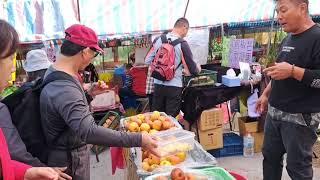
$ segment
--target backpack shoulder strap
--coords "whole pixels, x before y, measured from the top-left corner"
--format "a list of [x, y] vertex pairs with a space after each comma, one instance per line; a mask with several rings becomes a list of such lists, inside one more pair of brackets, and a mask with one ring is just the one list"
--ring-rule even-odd
[[171, 45], [174, 46], [175, 46], [185, 41], [184, 39], [180, 38], [177, 39], [171, 42]]
[[79, 84], [79, 82], [78, 82], [70, 75], [64, 72], [60, 71], [55, 71], [51, 73], [43, 80], [45, 81], [43, 81], [41, 86], [43, 89], [43, 87], [52, 82], [58, 80], [67, 80], [72, 82], [76, 84], [79, 89], [83, 89], [82, 88]]
[[[184, 39], [180, 38], [177, 39], [171, 42], [171, 44], [173, 47], [185, 41]], [[176, 66], [176, 70], [182, 65], [183, 61], [183, 59], [181, 59], [181, 60], [177, 67]], [[183, 54], [180, 54], [182, 55], [181, 58], [185, 58], [183, 56]], [[182, 49], [181, 52], [182, 53]]]
[[168, 43], [168, 40], [165, 34], [164, 34], [160, 36], [162, 44], [163, 43], [164, 45], [164, 43]]

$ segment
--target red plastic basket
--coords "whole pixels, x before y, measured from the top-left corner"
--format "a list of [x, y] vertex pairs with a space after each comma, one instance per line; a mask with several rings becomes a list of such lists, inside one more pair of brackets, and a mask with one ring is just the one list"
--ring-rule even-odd
[[134, 67], [130, 69], [129, 73], [132, 77], [132, 89], [135, 94], [139, 96], [146, 96], [146, 83], [148, 67]]

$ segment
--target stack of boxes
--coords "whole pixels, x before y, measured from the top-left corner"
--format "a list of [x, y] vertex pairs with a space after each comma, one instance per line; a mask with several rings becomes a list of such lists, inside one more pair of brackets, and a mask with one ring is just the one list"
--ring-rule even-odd
[[214, 108], [207, 110], [203, 111], [200, 118], [197, 123], [198, 127], [196, 126], [196, 122], [191, 128], [191, 129], [196, 135], [197, 139], [203, 147], [205, 150], [209, 150], [221, 148], [223, 147], [223, 125], [222, 127], [223, 121], [223, 110], [220, 108]]
[[239, 117], [239, 131], [241, 136], [243, 137], [248, 133], [252, 134], [251, 135], [254, 139], [254, 152], [256, 153], [261, 152], [264, 138], [264, 132], [260, 132], [258, 131], [259, 123], [260, 122], [256, 121], [251, 122], [248, 117]]
[[[242, 138], [249, 132], [254, 138], [254, 152], [256, 153], [261, 152], [263, 143], [264, 136], [264, 132], [259, 132], [259, 122], [255, 121], [251, 122], [248, 117], [239, 117], [238, 120], [239, 124], [239, 128], [240, 138], [237, 134], [231, 133], [227, 133], [223, 138], [223, 110], [220, 108], [214, 108], [207, 110], [203, 111], [200, 117], [197, 122], [192, 125], [191, 129], [196, 135], [197, 140], [198, 140], [205, 150], [212, 150], [217, 151], [228, 148], [237, 148], [241, 146], [243, 148], [243, 144]], [[224, 147], [224, 139], [228, 140]], [[238, 151], [233, 153], [238, 156]], [[228, 144], [229, 140], [233, 142]]]

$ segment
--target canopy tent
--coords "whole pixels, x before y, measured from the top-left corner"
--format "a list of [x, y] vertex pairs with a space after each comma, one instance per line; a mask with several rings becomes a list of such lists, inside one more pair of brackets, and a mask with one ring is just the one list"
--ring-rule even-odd
[[[138, 0], [128, 0], [116, 1], [96, 0], [96, 2], [89, 5], [87, 4], [87, 0], [79, 0], [81, 19], [82, 23], [95, 29], [100, 35], [111, 34], [136, 33], [166, 30], [171, 29], [175, 21], [179, 18], [183, 16], [188, 0], [164, 0], [160, 1]], [[266, 0], [226, 0], [222, 1], [194, 0], [190, 0], [187, 11], [186, 16], [190, 23], [190, 27], [208, 26], [222, 23], [251, 21], [270, 19], [272, 16], [274, 5], [272, 1]]]
[[[193, 1], [191, 0], [189, 8], [188, 7], [187, 18], [190, 19], [191, 26], [202, 26], [203, 24], [210, 25], [214, 25], [220, 23], [242, 22], [251, 21], [257, 21], [266, 20], [272, 18], [273, 11], [274, 9], [274, 5], [272, 1], [266, 0], [228, 0], [212, 1], [200, 0], [200, 4], [199, 1]], [[199, 19], [199, 15], [204, 19]]]
[[4, 12], [0, 14], [0, 18], [4, 18], [5, 19], [16, 28], [19, 34], [22, 41], [31, 41], [53, 39], [62, 38], [64, 35], [64, 29], [75, 23], [79, 23], [78, 0], [15, 0], [6, 0], [3, 5], [4, 9]]
[[80, 9], [81, 15], [81, 22], [97, 31], [99, 35], [113, 34], [136, 33], [155, 31], [169, 29], [177, 18], [183, 16], [187, 1], [183, 0], [164, 0], [160, 1], [140, 0], [122, 0], [116, 1], [96, 0], [94, 4], [88, 5], [86, 0], [79, 0]]
[[[5, 18], [18, 30], [22, 40], [27, 41], [42, 40], [59, 38], [63, 38], [64, 33], [64, 29], [72, 24], [80, 22], [94, 29], [99, 35], [130, 34], [138, 33], [153, 32], [171, 29], [176, 19], [183, 17], [188, 0], [164, 0], [160, 1], [138, 0], [97, 0], [93, 1], [85, 0], [6, 0], [4, 3], [4, 11], [0, 10], [0, 18]], [[272, 18], [274, 5], [272, 0], [189, 0], [186, 16], [190, 22], [191, 27], [211, 26], [222, 23], [227, 23], [268, 20]], [[310, 0], [310, 13], [313, 15], [320, 15], [320, 0]]]

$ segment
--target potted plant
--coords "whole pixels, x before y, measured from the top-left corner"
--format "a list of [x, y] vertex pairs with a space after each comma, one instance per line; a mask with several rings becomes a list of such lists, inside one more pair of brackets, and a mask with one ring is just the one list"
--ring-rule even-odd
[[286, 36], [287, 34], [281, 29], [279, 29], [275, 31], [273, 40], [270, 45], [269, 51], [267, 52], [269, 53], [262, 57], [261, 57], [259, 61], [262, 66], [267, 67], [271, 66], [275, 63], [276, 57], [277, 59], [279, 49], [282, 41]]

